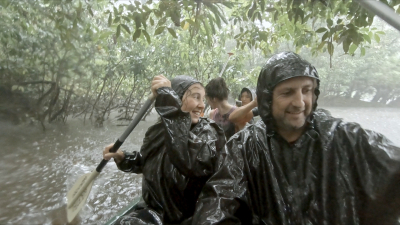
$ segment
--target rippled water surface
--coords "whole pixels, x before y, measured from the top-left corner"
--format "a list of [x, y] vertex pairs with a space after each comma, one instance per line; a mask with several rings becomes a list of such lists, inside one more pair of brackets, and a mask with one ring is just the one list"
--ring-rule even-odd
[[[49, 125], [46, 132], [42, 132], [39, 127], [23, 126], [12, 126], [5, 124], [0, 125], [0, 143], [2, 147], [0, 165], [0, 224], [66, 224], [65, 206], [66, 202], [66, 193], [80, 176], [90, 172], [100, 163], [104, 146], [115, 141], [125, 130], [127, 126], [116, 126], [121, 122], [113, 121], [106, 121], [103, 128], [95, 128], [89, 123], [83, 125], [82, 119], [70, 119], [67, 125]], [[96, 180], [90, 193], [87, 203], [80, 214], [80, 218], [74, 220], [72, 224], [102, 224], [112, 217], [118, 211], [141, 194], [141, 176], [137, 175], [124, 173], [118, 170], [114, 163], [110, 162]], [[328, 108], [333, 116], [343, 118], [347, 121], [357, 122], [367, 128], [381, 132], [398, 145], [400, 145], [400, 109], [380, 108]], [[153, 113], [147, 120], [140, 123], [122, 146], [122, 150], [139, 150], [146, 129], [155, 122], [156, 117]]]

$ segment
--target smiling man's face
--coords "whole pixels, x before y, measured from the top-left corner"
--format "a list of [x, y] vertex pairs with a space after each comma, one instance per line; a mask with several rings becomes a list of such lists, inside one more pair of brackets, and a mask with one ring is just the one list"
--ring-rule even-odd
[[292, 131], [297, 131], [305, 128], [307, 118], [310, 114], [312, 110], [312, 106], [314, 93], [315, 83], [313, 78], [307, 77], [295, 77], [284, 81], [280, 83], [275, 87], [273, 91], [272, 110], [272, 114], [276, 122], [278, 130], [289, 132]]

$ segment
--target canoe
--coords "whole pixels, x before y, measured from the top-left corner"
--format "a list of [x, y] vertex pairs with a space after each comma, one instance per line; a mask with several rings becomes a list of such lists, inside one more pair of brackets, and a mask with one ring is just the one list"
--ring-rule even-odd
[[140, 201], [141, 197], [137, 197], [136, 199], [122, 209], [118, 211], [118, 213], [108, 221], [104, 224], [107, 225], [114, 225], [115, 222], [120, 218], [128, 214], [129, 214], [139, 201]]

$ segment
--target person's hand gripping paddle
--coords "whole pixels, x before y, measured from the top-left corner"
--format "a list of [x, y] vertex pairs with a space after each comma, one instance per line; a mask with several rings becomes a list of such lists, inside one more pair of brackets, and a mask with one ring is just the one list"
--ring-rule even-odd
[[[109, 160], [103, 159], [101, 162], [93, 172], [84, 175], [80, 177], [67, 194], [67, 219], [69, 224], [73, 220], [85, 204], [95, 179], [108, 162]], [[148, 110], [152, 104], [155, 98], [153, 94], [151, 94], [146, 101], [131, 123], [122, 135], [118, 139], [110, 150], [110, 152], [116, 152], [123, 143], [128, 136], [133, 130]]]

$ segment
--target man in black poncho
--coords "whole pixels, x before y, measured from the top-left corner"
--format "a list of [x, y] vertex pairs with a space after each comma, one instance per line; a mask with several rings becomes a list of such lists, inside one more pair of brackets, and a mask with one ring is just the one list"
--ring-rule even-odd
[[382, 135], [362, 128], [357, 123], [347, 123], [332, 117], [325, 111], [316, 110], [320, 82], [316, 68], [293, 52], [284, 52], [275, 55], [267, 61], [258, 78], [257, 91], [259, 112], [262, 120], [247, 127], [233, 136], [226, 145], [225, 152], [221, 154], [217, 171], [207, 182], [202, 191], [197, 204], [193, 224], [397, 224], [400, 214], [400, 168], [400, 149]]

